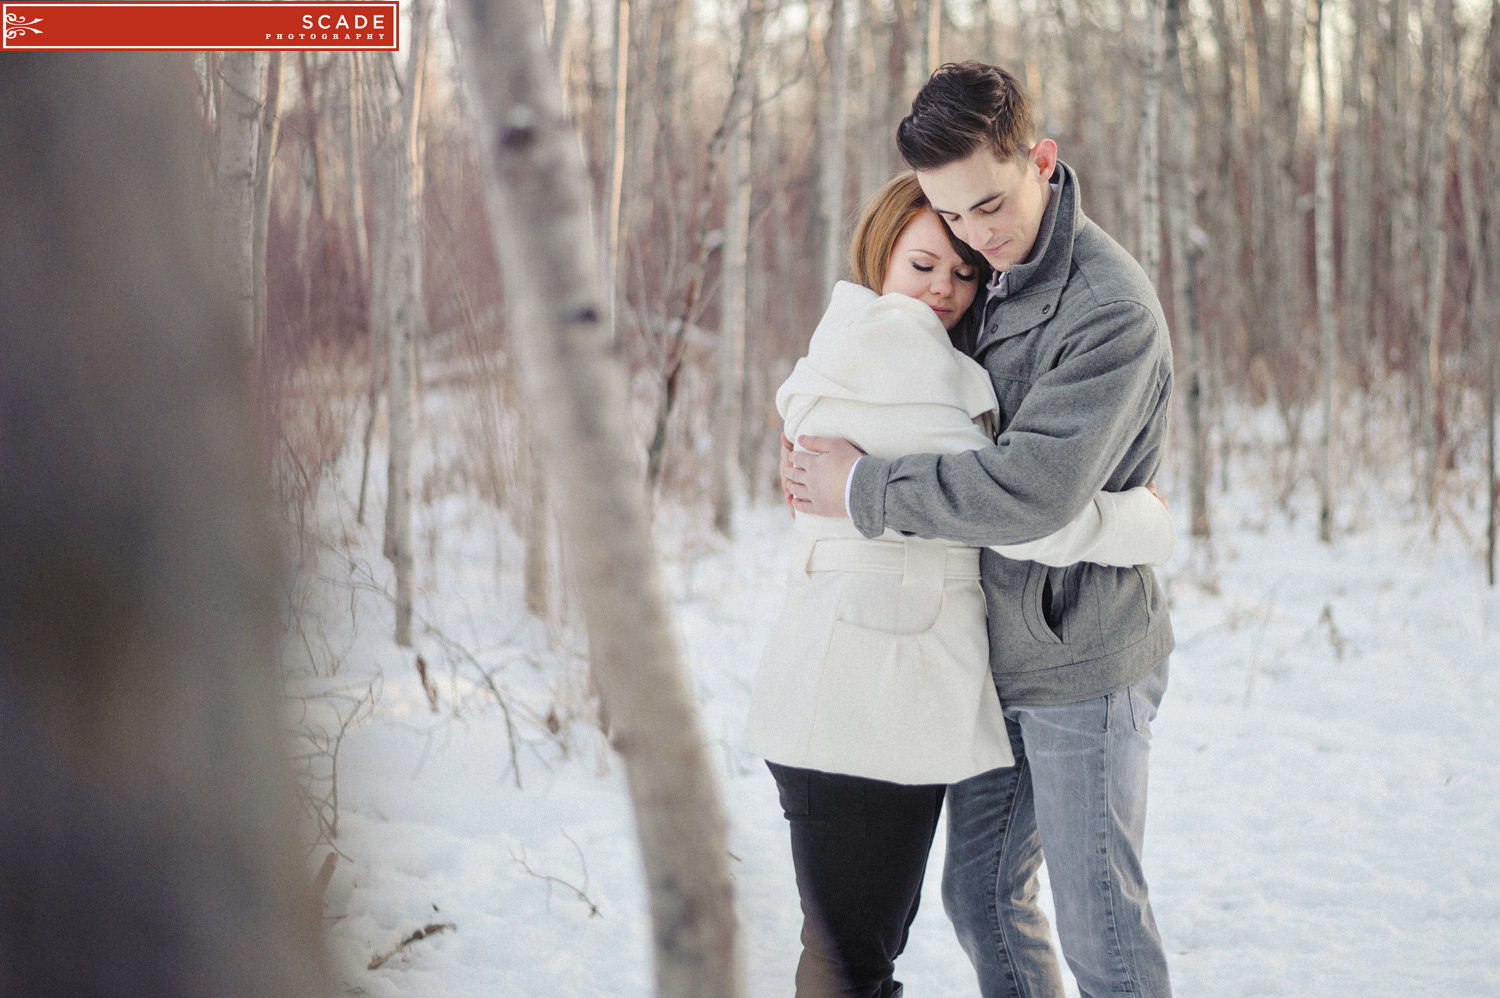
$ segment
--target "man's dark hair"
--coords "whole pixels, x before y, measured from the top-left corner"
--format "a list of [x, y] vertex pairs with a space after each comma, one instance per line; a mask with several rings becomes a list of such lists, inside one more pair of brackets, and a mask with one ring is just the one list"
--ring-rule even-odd
[[1022, 84], [1003, 68], [973, 61], [942, 64], [914, 98], [910, 112], [898, 125], [896, 139], [899, 152], [908, 166], [917, 171], [935, 169], [965, 158], [984, 145], [1002, 161], [1027, 154], [1033, 142], [1034, 127], [1029, 100]]

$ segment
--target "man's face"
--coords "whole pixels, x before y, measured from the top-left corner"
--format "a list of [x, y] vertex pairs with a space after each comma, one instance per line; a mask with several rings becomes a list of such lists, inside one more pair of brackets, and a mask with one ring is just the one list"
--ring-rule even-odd
[[1056, 166], [1056, 144], [1048, 138], [1034, 145], [1024, 158], [999, 159], [989, 148], [983, 146], [966, 158], [934, 169], [917, 172], [918, 181], [931, 206], [948, 224], [956, 236], [981, 253], [996, 271], [1004, 271], [1027, 259], [1035, 243], [1050, 194], [1049, 182]]

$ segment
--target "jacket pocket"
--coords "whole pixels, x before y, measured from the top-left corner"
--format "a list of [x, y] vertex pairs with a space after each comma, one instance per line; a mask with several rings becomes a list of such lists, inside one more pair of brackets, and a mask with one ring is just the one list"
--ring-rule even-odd
[[943, 611], [945, 586], [940, 583], [937, 587], [902, 586], [900, 576], [886, 573], [848, 572], [840, 588], [836, 618], [839, 622], [863, 629], [895, 636], [913, 636], [928, 632], [935, 626]]
[[1022, 615], [1028, 630], [1036, 641], [1051, 644], [1062, 644], [1063, 640], [1048, 620], [1060, 620], [1062, 613], [1062, 594], [1052, 583], [1048, 566], [1032, 561], [1025, 583], [1022, 600]]

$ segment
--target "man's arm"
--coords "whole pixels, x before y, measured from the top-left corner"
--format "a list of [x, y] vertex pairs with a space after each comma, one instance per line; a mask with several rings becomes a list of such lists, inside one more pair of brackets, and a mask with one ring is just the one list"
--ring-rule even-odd
[[[877, 536], [887, 527], [925, 537], [941, 537], [976, 545], [1017, 544], [1052, 534], [1074, 519], [1101, 488], [1116, 491], [1144, 483], [1152, 476], [1164, 433], [1171, 362], [1152, 311], [1135, 302], [1119, 302], [1096, 307], [1058, 364], [1035, 382], [995, 446], [953, 455], [920, 454], [888, 461], [866, 456], [853, 472], [849, 504], [855, 526], [867, 537]], [[1134, 468], [1120, 464], [1143, 430], [1159, 438], [1148, 448], [1152, 459]], [[826, 489], [816, 477], [807, 486], [816, 501]]]

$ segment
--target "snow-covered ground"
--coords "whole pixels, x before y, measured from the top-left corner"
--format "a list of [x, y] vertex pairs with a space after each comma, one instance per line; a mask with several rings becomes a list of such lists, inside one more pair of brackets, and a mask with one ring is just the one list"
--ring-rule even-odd
[[[1216, 499], [1216, 557], [1211, 573], [1190, 571], [1187, 543], [1165, 572], [1178, 642], [1155, 738], [1146, 871], [1179, 996], [1500, 996], [1500, 601], [1458, 529], [1405, 525], [1396, 506], [1347, 518], [1358, 527], [1329, 548], [1316, 543], [1314, 517], [1274, 512], [1255, 476], [1241, 468], [1244, 486]], [[390, 641], [389, 577], [373, 529], [354, 526], [346, 504], [324, 495], [325, 532], [349, 543], [326, 551], [304, 577], [314, 608], [302, 616], [287, 655], [294, 671], [317, 659], [319, 673], [293, 683], [298, 691], [374, 691], [374, 709], [347, 729], [338, 751], [339, 865], [327, 898], [335, 970], [348, 993], [384, 996], [649, 996], [652, 984], [643, 888], [621, 768], [588, 722], [588, 691], [577, 653], [521, 610], [521, 548], [494, 508], [452, 494], [419, 511], [418, 648], [404, 652]], [[717, 541], [679, 512], [662, 516], [665, 567], [728, 805], [749, 995], [790, 995], [800, 919], [782, 816], [766, 769], [737, 745], [759, 649], [779, 606], [790, 521], [780, 508], [742, 511], [737, 542]], [[933, 852], [923, 908], [897, 972], [911, 998], [975, 995], [972, 973], [951, 935], [937, 892], [942, 835]], [[370, 963], [428, 924], [444, 927], [370, 971]], [[353, 701], [322, 699], [311, 710], [326, 725]], [[435, 711], [414, 664], [420, 651], [436, 694]]]

